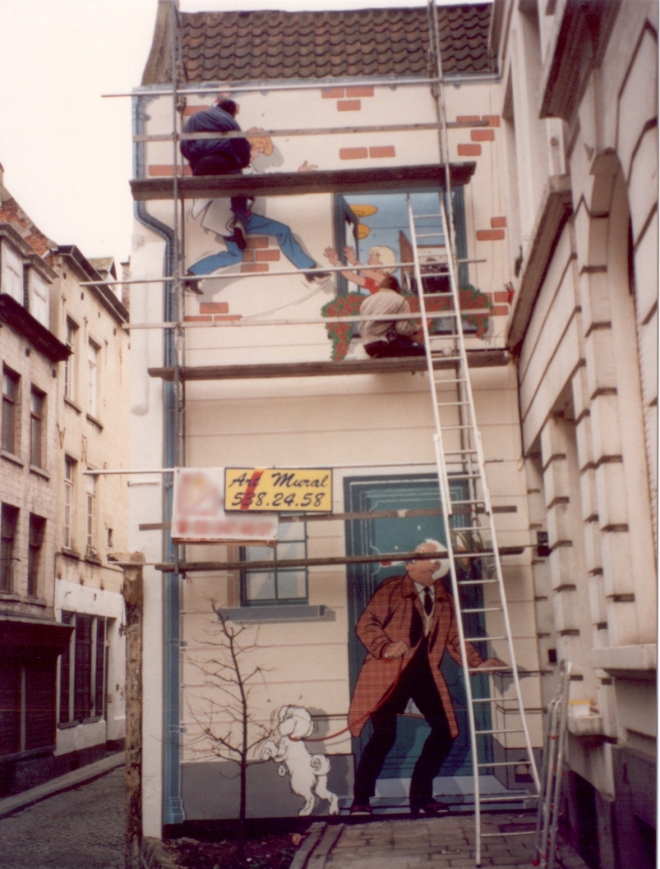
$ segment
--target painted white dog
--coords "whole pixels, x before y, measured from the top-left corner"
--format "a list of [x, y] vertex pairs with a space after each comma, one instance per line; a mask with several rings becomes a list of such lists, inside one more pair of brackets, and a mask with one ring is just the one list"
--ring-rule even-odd
[[277, 730], [280, 736], [277, 742], [270, 739], [265, 740], [260, 749], [260, 756], [263, 761], [271, 759], [281, 764], [278, 770], [279, 776], [284, 776], [288, 772], [291, 777], [290, 786], [295, 794], [304, 797], [306, 803], [299, 812], [300, 816], [310, 815], [314, 809], [315, 795], [329, 802], [329, 814], [334, 815], [339, 813], [338, 796], [327, 789], [327, 776], [330, 770], [330, 763], [327, 757], [321, 754], [311, 755], [304, 743], [304, 739], [312, 735], [315, 725], [307, 709], [297, 706], [289, 705], [280, 707], [273, 717], [277, 722]]

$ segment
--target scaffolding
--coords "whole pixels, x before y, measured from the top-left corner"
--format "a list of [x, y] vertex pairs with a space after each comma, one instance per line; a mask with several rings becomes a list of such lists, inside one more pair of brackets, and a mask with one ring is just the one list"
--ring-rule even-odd
[[[453, 187], [469, 183], [475, 163], [450, 164], [448, 129], [484, 125], [485, 121], [447, 122], [440, 38], [435, 0], [428, 0], [431, 72], [427, 78], [395, 80], [400, 84], [428, 84], [434, 99], [436, 123], [375, 125], [334, 128], [298, 128], [260, 131], [260, 135], [285, 136], [437, 130], [439, 161], [435, 164], [352, 170], [323, 170], [306, 173], [284, 172], [259, 175], [185, 177], [179, 144], [188, 139], [245, 137], [246, 133], [182, 133], [182, 95], [202, 92], [208, 87], [182, 82], [181, 24], [176, 0], [171, 0], [172, 88], [156, 88], [151, 95], [172, 95], [172, 134], [135, 135], [135, 143], [172, 142], [172, 177], [136, 178], [130, 183], [136, 203], [172, 199], [172, 270], [164, 277], [149, 279], [164, 284], [166, 296], [164, 323], [133, 323], [129, 328], [164, 330], [164, 365], [149, 369], [149, 376], [163, 380], [168, 431], [165, 468], [140, 473], [162, 473], [169, 478], [172, 470], [185, 466], [185, 385], [188, 381], [423, 371], [428, 373], [434, 417], [434, 440], [441, 509], [433, 510], [283, 516], [281, 521], [322, 521], [408, 517], [414, 515], [436, 515], [444, 528], [460, 639], [465, 687], [468, 699], [476, 827], [476, 866], [481, 864], [481, 811], [491, 804], [530, 807], [539, 795], [539, 779], [527, 724], [506, 601], [501, 556], [522, 552], [523, 547], [499, 547], [497, 542], [493, 515], [507, 510], [492, 506], [486, 478], [485, 458], [476, 419], [469, 368], [507, 365], [508, 352], [494, 349], [466, 351], [459, 294], [457, 269], [477, 261], [457, 257], [452, 197]], [[426, 352], [424, 357], [320, 362], [199, 366], [186, 364], [186, 328], [228, 328], [360, 321], [363, 317], [307, 318], [254, 318], [241, 322], [187, 323], [183, 311], [191, 280], [185, 270], [184, 201], [194, 197], [221, 198], [240, 194], [276, 196], [324, 192], [354, 192], [380, 190], [429, 190], [438, 190], [438, 213], [417, 215], [408, 197], [409, 221], [413, 250], [412, 259], [395, 264], [414, 277], [418, 291]], [[185, 573], [239, 570], [246, 563], [230, 560], [207, 562], [186, 560], [169, 535], [172, 502], [168, 481], [164, 522], [140, 524], [141, 531], [163, 530], [167, 541], [163, 561], [155, 564], [175, 585]], [[440, 316], [451, 319], [451, 329], [443, 336], [429, 332], [424, 289], [426, 278], [441, 273], [448, 280], [447, 307]], [[480, 776], [523, 764], [532, 785], [496, 798], [481, 794]], [[277, 566], [300, 567], [377, 563], [387, 559], [405, 562], [429, 556], [399, 551], [376, 555], [292, 559]], [[485, 644], [492, 641], [506, 641], [509, 659], [507, 667], [496, 665], [486, 669], [469, 666], [469, 644]], [[524, 759], [497, 761], [483, 752], [487, 738], [510, 733], [522, 734]], [[422, 262], [418, 248], [430, 238], [444, 238], [444, 253], [439, 253], [432, 265]], [[327, 81], [305, 84], [260, 83], [254, 90], [292, 90], [327, 86]], [[437, 392], [439, 370], [454, 375], [441, 381], [455, 390], [456, 401], [440, 401]], [[494, 682], [504, 674], [513, 682], [513, 694], [494, 691]], [[476, 676], [481, 677], [491, 674], [487, 692], [471, 690]], [[288, 272], [232, 274], [232, 278], [253, 280]], [[461, 579], [455, 566], [460, 558], [476, 568]], [[450, 406], [457, 415], [458, 425], [443, 423], [443, 409]], [[178, 740], [179, 722], [167, 719], [168, 738]], [[461, 481], [463, 495], [457, 499], [450, 490], [450, 482]], [[502, 621], [497, 636], [485, 630], [498, 616]], [[466, 523], [456, 528], [450, 524], [451, 516], [462, 516]], [[270, 568], [272, 561], [254, 561], [249, 568]], [[459, 449], [448, 449], [442, 438], [457, 439]], [[176, 625], [167, 642], [179, 649]], [[247, 91], [246, 84], [229, 84], [222, 89]], [[221, 279], [216, 275], [201, 275], [192, 281]], [[342, 271], [346, 266], [315, 271]], [[394, 79], [386, 79], [382, 85], [391, 87]]]

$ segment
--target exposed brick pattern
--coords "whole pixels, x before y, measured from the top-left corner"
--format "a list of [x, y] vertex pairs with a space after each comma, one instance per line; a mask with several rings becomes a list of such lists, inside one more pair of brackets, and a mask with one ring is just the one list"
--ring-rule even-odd
[[361, 147], [355, 147], [351, 148], [340, 148], [340, 159], [344, 160], [359, 159], [363, 159], [368, 157], [368, 153], [367, 148]]
[[338, 100], [337, 105], [338, 111], [359, 111], [361, 108], [361, 101], [358, 99], [354, 99], [350, 100]]
[[507, 220], [506, 216], [499, 216], [495, 217], [492, 217], [490, 221], [492, 228], [505, 228], [507, 225]]
[[458, 156], [480, 156], [482, 152], [481, 144], [470, 144], [464, 143], [458, 145]]
[[200, 314], [227, 314], [229, 310], [228, 302], [200, 302]]
[[491, 309], [491, 316], [507, 316], [509, 312], [509, 308], [508, 305], [494, 305]]
[[266, 250], [256, 250], [256, 262], [275, 262], [280, 260], [280, 251], [276, 249], [270, 249]]
[[341, 98], [345, 96], [345, 88], [326, 88], [321, 91], [322, 98], [330, 99], [334, 99]]
[[346, 97], [374, 97], [374, 88], [371, 86], [355, 86], [353, 87], [346, 87]]
[[471, 140], [474, 142], [493, 141], [495, 137], [494, 130], [489, 128], [483, 129], [475, 129], [471, 130]]
[[487, 121], [491, 127], [500, 127], [500, 115], [486, 115], [482, 117], [482, 120]]
[[241, 273], [247, 273], [264, 272], [268, 271], [268, 264], [258, 264], [243, 264], [241, 267]]
[[376, 158], [395, 157], [395, 150], [394, 146], [374, 146], [369, 148], [369, 157]]
[[[150, 164], [148, 168], [148, 174], [152, 177], [171, 177], [174, 173], [173, 164]], [[192, 171], [189, 165], [185, 165], [183, 168], [183, 174], [187, 176], [192, 176]], [[182, 175], [181, 167], [179, 167], [179, 175]]]
[[503, 240], [505, 237], [505, 233], [504, 229], [488, 229], [486, 230], [477, 230], [476, 237], [478, 241], [492, 241]]
[[247, 249], [251, 250], [259, 248], [267, 248], [269, 244], [268, 237], [266, 236], [248, 236], [247, 241]]
[[456, 122], [465, 124], [469, 123], [473, 123], [477, 122], [481, 120], [478, 115], [460, 115], [456, 117]]

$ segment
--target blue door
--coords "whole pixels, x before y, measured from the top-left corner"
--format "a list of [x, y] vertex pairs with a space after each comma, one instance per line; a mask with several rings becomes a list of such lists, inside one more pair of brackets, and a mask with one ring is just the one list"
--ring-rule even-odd
[[[348, 520], [346, 524], [347, 555], [373, 554], [411, 551], [428, 537], [446, 543], [442, 518], [438, 515], [424, 515], [424, 511], [439, 510], [441, 505], [436, 474], [421, 474], [401, 476], [378, 476], [345, 479], [345, 502], [347, 511], [362, 513], [407, 510], [420, 511], [420, 516]], [[355, 633], [355, 626], [368, 601], [379, 584], [389, 577], [405, 573], [404, 562], [387, 566], [377, 563], [348, 566], [349, 650], [351, 692], [355, 685], [366, 651]], [[462, 668], [446, 653], [441, 666], [451, 694], [460, 732], [441, 771], [442, 776], [472, 776], [472, 766], [465, 692]], [[396, 743], [387, 758], [380, 778], [409, 778], [429, 731], [427, 721], [413, 710], [399, 717]], [[482, 599], [481, 586], [466, 586], [467, 595], [462, 595], [463, 606], [479, 607]], [[369, 722], [354, 743], [356, 765], [371, 734], [371, 726]], [[471, 616], [472, 624], [465, 625], [472, 637], [484, 633], [482, 616]], [[486, 696], [488, 681], [486, 676], [479, 676], [473, 680], [474, 696]], [[486, 704], [478, 704], [485, 707], [477, 724], [478, 729], [489, 729], [490, 716]], [[484, 759], [491, 759], [491, 737], [479, 737], [488, 741], [480, 753]], [[451, 519], [452, 527], [460, 527], [462, 517], [458, 515]], [[452, 490], [452, 498], [462, 495], [462, 490]], [[450, 591], [450, 576], [442, 579]], [[474, 563], [471, 570], [472, 576], [480, 565]], [[462, 577], [462, 568], [458, 565], [459, 581]], [[485, 648], [479, 651], [485, 655]]]

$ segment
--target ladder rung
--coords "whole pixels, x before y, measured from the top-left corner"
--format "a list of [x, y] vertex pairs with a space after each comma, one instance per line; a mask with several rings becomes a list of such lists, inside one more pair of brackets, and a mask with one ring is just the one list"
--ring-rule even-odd
[[[470, 580], [462, 581], [458, 583], [459, 586], [476, 585], [487, 584], [498, 583], [498, 579], [480, 579], [478, 580]], [[455, 556], [460, 558], [462, 556]]]
[[436, 232], [430, 233], [416, 233], [416, 238], [436, 238], [440, 237], [444, 238], [444, 234], [441, 229]]
[[[469, 454], [471, 455], [479, 453], [475, 448], [470, 450], [462, 450], [444, 451], [444, 455], [465, 455]], [[451, 502], [454, 503], [456, 502]]]
[[[487, 668], [468, 668], [468, 672], [472, 674], [475, 673], [484, 673], [497, 672], [505, 674], [512, 674], [514, 670], [510, 667], [489, 667]], [[482, 642], [500, 639], [506, 641], [507, 637], [492, 638], [490, 637], [479, 637], [471, 639], [466, 639], [465, 642]]]
[[438, 406], [469, 406], [470, 402], [464, 401], [459, 401], [455, 402], [438, 402]]
[[434, 214], [423, 214], [419, 215], [413, 214], [413, 218], [414, 220], [418, 220], [426, 218], [438, 218], [442, 217], [442, 213], [436, 213]]
[[521, 796], [505, 795], [497, 797], [486, 797], [480, 798], [479, 802], [482, 803], [517, 802], [526, 801], [532, 799], [538, 799], [538, 794], [526, 793], [519, 795]]
[[528, 830], [502, 833], [501, 832], [495, 833], [481, 833], [480, 837], [483, 839], [486, 838], [508, 838], [514, 836], [529, 836], [533, 835], [536, 836], [536, 828], [534, 827]]
[[[524, 733], [524, 729], [508, 729], [504, 730], [488, 730], [480, 731], [482, 730], [475, 731], [475, 735], [492, 735], [512, 733]], [[492, 700], [497, 700], [497, 698], [488, 698]], [[514, 697], [509, 699], [515, 699]]]
[[[508, 639], [507, 636], [486, 636], [480, 637], [469, 637], [465, 638], [465, 642], [484, 642], [506, 640]], [[485, 672], [491, 669], [491, 668], [483, 669], [474, 668], [470, 668], [470, 672]], [[499, 670], [499, 668], [493, 668], [494, 669]], [[512, 668], [506, 668], [509, 670]]]
[[479, 608], [461, 609], [461, 613], [464, 614], [482, 613], [489, 612], [503, 612], [503, 607], [485, 607], [483, 608]]
[[523, 763], [529, 763], [529, 761], [523, 760], [519, 760], [515, 761], [489, 762], [477, 763], [478, 768], [495, 767], [504, 767], [517, 766]]

